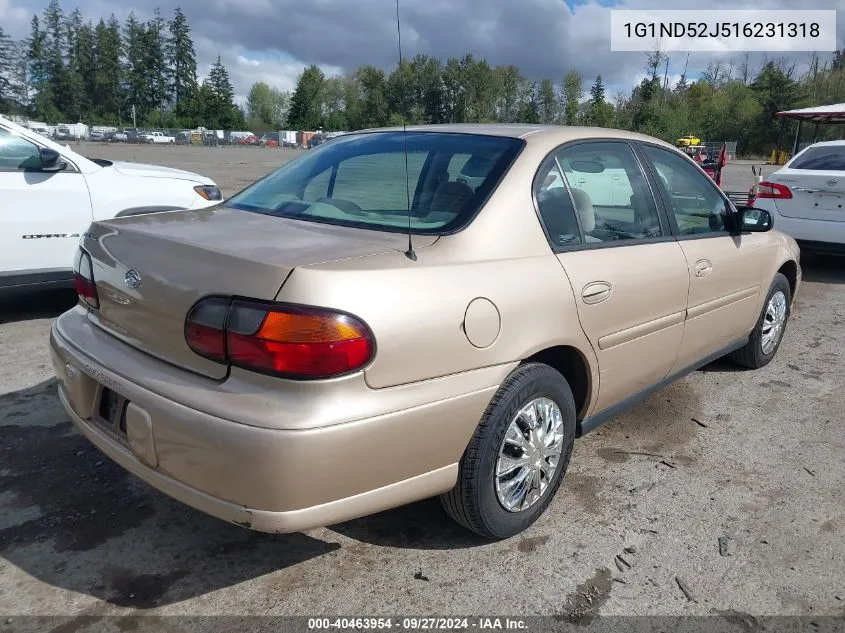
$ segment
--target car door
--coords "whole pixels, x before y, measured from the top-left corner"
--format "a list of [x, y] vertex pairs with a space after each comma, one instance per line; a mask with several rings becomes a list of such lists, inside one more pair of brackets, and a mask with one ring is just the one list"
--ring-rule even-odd
[[671, 225], [686, 259], [690, 283], [683, 343], [672, 373], [684, 370], [736, 343], [749, 333], [756, 321], [760, 294], [762, 273], [765, 254], [759, 235], [738, 233], [734, 229], [736, 214], [724, 194], [706, 174], [680, 153], [643, 142], [639, 147], [651, 168], [655, 186], [660, 192]]
[[535, 194], [544, 229], [572, 287], [561, 287], [560, 292], [574, 292], [581, 326], [597, 355], [599, 367], [598, 395], [591, 414], [604, 410], [660, 382], [674, 365], [682, 340], [689, 282], [686, 261], [680, 247], [670, 232], [667, 220], [658, 208], [640, 162], [627, 142], [597, 140], [564, 145], [545, 161], [535, 182]]
[[42, 171], [39, 145], [9, 129], [0, 126], [0, 285], [15, 285], [32, 281], [50, 281], [60, 278], [69, 278], [80, 235], [91, 221], [91, 203], [84, 176], [69, 162], [62, 171]]

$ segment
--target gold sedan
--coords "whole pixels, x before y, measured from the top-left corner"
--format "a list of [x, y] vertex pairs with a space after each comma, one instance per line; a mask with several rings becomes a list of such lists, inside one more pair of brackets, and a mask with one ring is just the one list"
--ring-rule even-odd
[[509, 125], [450, 125], [356, 132], [324, 142], [215, 208], [124, 217], [93, 223], [83, 237], [75, 266], [79, 304], [54, 322], [50, 340], [61, 401], [77, 428], [106, 455], [159, 490], [201, 511], [259, 531], [286, 532], [324, 526], [440, 494], [446, 512], [465, 527], [492, 539], [511, 537], [530, 526], [551, 502], [568, 466], [575, 439], [690, 371], [727, 354], [744, 367], [761, 368], [776, 355], [801, 277], [796, 242], [773, 229], [768, 212], [735, 208], [699, 167], [674, 147], [646, 136], [605, 129]]

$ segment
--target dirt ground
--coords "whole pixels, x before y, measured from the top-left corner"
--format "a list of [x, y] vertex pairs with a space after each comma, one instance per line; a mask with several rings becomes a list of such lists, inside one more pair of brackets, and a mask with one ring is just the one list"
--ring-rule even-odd
[[[74, 301], [66, 293], [50, 293], [0, 306], [0, 630], [27, 615], [82, 615], [90, 618], [137, 613], [171, 615], [374, 615], [543, 614], [584, 621], [595, 615], [714, 615], [746, 622], [763, 615], [845, 616], [845, 356], [845, 261], [809, 257], [804, 260], [805, 280], [777, 359], [759, 372], [741, 371], [720, 361], [674, 384], [577, 443], [569, 472], [549, 512], [524, 535], [499, 543], [484, 543], [451, 524], [433, 500], [304, 534], [267, 536], [229, 525], [178, 504], [129, 475], [99, 453], [71, 427], [56, 398], [47, 347], [50, 322]], [[294, 151], [245, 148], [86, 146], [85, 155], [147, 161], [199, 171], [216, 179], [228, 195], [295, 155]], [[729, 166], [727, 190], [750, 187], [750, 163]], [[81, 625], [61, 625], [54, 631], [82, 631]]]

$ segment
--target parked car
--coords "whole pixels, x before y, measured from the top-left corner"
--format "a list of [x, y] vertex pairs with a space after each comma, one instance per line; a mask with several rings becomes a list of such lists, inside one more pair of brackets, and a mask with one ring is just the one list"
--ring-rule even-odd
[[279, 147], [279, 139], [280, 137], [278, 132], [268, 132], [263, 135], [258, 139], [257, 144], [263, 147]]
[[51, 286], [71, 286], [73, 279], [73, 264], [80, 236], [92, 221], [103, 220], [118, 216], [142, 214], [179, 209], [197, 209], [216, 204], [223, 198], [213, 180], [189, 172], [150, 165], [87, 158], [0, 117], [0, 275], [0, 295]]
[[151, 131], [143, 134], [139, 136], [139, 141], [151, 144], [175, 144], [175, 137], [167, 135], [160, 131]]
[[110, 140], [112, 142], [117, 142], [126, 143], [128, 140], [128, 136], [126, 132], [121, 132], [119, 131], [112, 134]]
[[810, 251], [845, 254], [845, 140], [814, 143], [798, 153], [783, 166], [758, 185], [755, 205], [773, 214], [777, 228], [795, 238], [803, 249]]
[[104, 453], [148, 483], [201, 511], [255, 530], [281, 533], [328, 525], [440, 494], [446, 512], [465, 527], [493, 540], [519, 534], [546, 510], [566, 471], [575, 440], [690, 371], [725, 355], [740, 365], [759, 369], [777, 354], [801, 277], [797, 244], [773, 229], [769, 212], [735, 207], [699, 166], [672, 146], [644, 135], [605, 129], [508, 125], [451, 125], [353, 132], [303, 154], [214, 209], [95, 221], [82, 238], [75, 272], [81, 301], [52, 325], [51, 346], [61, 401], [77, 428]]
[[190, 131], [183, 131], [176, 134], [175, 140], [175, 145], [190, 145], [191, 143], [190, 135]]
[[701, 144], [701, 139], [694, 135], [688, 135], [677, 139], [676, 144], [679, 147], [697, 146]]
[[88, 142], [104, 142], [106, 139], [105, 133], [97, 131], [92, 131], [88, 136]]
[[67, 141], [74, 140], [75, 136], [70, 128], [65, 126], [59, 126], [56, 131], [54, 138], [57, 141]]

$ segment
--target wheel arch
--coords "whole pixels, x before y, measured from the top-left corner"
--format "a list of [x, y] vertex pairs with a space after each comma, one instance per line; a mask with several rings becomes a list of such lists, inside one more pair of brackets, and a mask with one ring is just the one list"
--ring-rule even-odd
[[783, 262], [776, 272], [784, 275], [789, 283], [790, 289], [790, 298], [794, 299], [796, 293], [798, 282], [798, 273], [799, 269], [796, 261], [790, 259]]
[[543, 349], [524, 359], [521, 364], [536, 362], [548, 365], [563, 375], [569, 384], [574, 399], [579, 420], [584, 418], [589, 410], [589, 406], [593, 399], [593, 373], [587, 357], [576, 347], [569, 345], [555, 345]]

